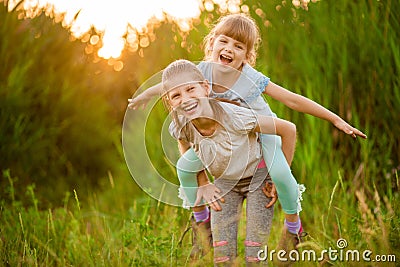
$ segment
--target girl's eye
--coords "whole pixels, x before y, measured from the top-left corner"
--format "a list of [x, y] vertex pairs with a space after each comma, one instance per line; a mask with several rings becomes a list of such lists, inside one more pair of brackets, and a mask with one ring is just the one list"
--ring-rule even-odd
[[193, 91], [194, 89], [194, 87], [190, 87], [186, 90], [189, 92]]
[[244, 46], [240, 45], [236, 45], [236, 48], [243, 50], [244, 48]]
[[227, 41], [223, 39], [219, 41], [222, 43], [227, 43]]
[[179, 96], [179, 94], [173, 94], [171, 97], [172, 101], [174, 99], [177, 99]]

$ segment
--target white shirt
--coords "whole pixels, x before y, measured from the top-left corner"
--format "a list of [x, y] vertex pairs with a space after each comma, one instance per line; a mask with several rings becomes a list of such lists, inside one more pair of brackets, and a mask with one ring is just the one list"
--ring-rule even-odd
[[184, 140], [193, 144], [193, 149], [205, 167], [216, 179], [219, 178], [238, 180], [242, 178], [253, 176], [262, 157], [261, 146], [258, 139], [258, 134], [253, 131], [257, 124], [257, 120], [255, 112], [249, 109], [222, 102], [216, 104], [221, 106], [225, 114], [220, 114], [221, 121], [219, 126], [211, 136], [202, 136], [191, 122], [185, 122], [185, 118], [181, 117], [179, 123], [182, 126], [188, 123], [188, 128], [189, 133], [185, 134], [173, 121], [170, 126], [170, 132], [174, 138]]

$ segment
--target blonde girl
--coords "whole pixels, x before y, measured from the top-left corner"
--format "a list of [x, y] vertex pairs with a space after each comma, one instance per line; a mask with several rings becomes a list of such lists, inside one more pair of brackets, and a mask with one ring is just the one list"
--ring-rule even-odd
[[[265, 245], [269, 235], [273, 212], [273, 208], [264, 208], [265, 202], [271, 202], [263, 193], [263, 186], [267, 179], [267, 169], [258, 165], [262, 159], [261, 145], [258, 138], [258, 132], [281, 135], [284, 146], [289, 150], [294, 150], [296, 130], [294, 124], [280, 119], [256, 114], [252, 110], [216, 100], [208, 97], [210, 86], [196, 65], [186, 60], [179, 60], [170, 64], [163, 72], [162, 82], [165, 93], [165, 102], [172, 113], [173, 122], [170, 126], [170, 132], [178, 141], [182, 152], [186, 151], [193, 146], [195, 153], [210, 173], [215, 179], [215, 183], [226, 200], [220, 204], [223, 210], [217, 211], [212, 210], [211, 217], [211, 222], [214, 250], [214, 261], [216, 265], [220, 263], [233, 263], [237, 255], [238, 225], [244, 199], [246, 199], [246, 214], [247, 218], [245, 247], [246, 251], [246, 262], [259, 262], [258, 251]], [[210, 185], [209, 180], [205, 177], [199, 179], [199, 191], [205, 191], [204, 195], [214, 197], [210, 202], [219, 201], [214, 193], [215, 188]]]

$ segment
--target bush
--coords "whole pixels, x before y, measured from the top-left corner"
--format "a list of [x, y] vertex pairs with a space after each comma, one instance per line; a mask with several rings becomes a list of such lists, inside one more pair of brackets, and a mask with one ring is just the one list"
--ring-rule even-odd
[[114, 171], [121, 163], [116, 147], [121, 129], [110, 113], [110, 106], [104, 93], [97, 88], [87, 56], [82, 52], [83, 44], [69, 41], [69, 33], [42, 15], [34, 19], [19, 20], [16, 13], [7, 13], [5, 8], [0, 8], [2, 23], [0, 27], [0, 37], [2, 41], [0, 53], [1, 62], [0, 71], [0, 140], [1, 170], [9, 169], [13, 176], [18, 176], [20, 185], [35, 183], [39, 191], [50, 200], [55, 198], [59, 192], [82, 186], [97, 185], [100, 178], [106, 176], [108, 171]]

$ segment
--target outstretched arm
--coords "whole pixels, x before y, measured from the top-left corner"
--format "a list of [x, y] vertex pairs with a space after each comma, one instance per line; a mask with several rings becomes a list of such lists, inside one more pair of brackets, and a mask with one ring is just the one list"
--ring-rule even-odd
[[136, 97], [132, 99], [128, 99], [129, 105], [128, 103], [128, 108], [136, 110], [136, 109], [140, 108], [144, 108], [151, 99], [152, 98], [158, 95], [162, 95], [162, 84], [160, 83], [149, 88], [140, 94]]
[[309, 114], [322, 119], [326, 120], [330, 122], [336, 127], [340, 130], [351, 136], [355, 139], [358, 135], [364, 139], [368, 137], [363, 133], [350, 125], [340, 117], [319, 104], [303, 96], [294, 93], [280, 86], [273, 83], [274, 82], [269, 82], [265, 89], [264, 93], [281, 102], [290, 108], [297, 111]]
[[281, 136], [282, 142], [282, 150], [284, 154], [289, 165], [290, 166], [292, 162], [294, 155], [296, 140], [296, 125], [288, 121], [277, 118], [275, 118], [268, 116], [258, 115], [257, 118], [258, 123], [255, 128], [254, 131], [267, 134], [275, 134]]

